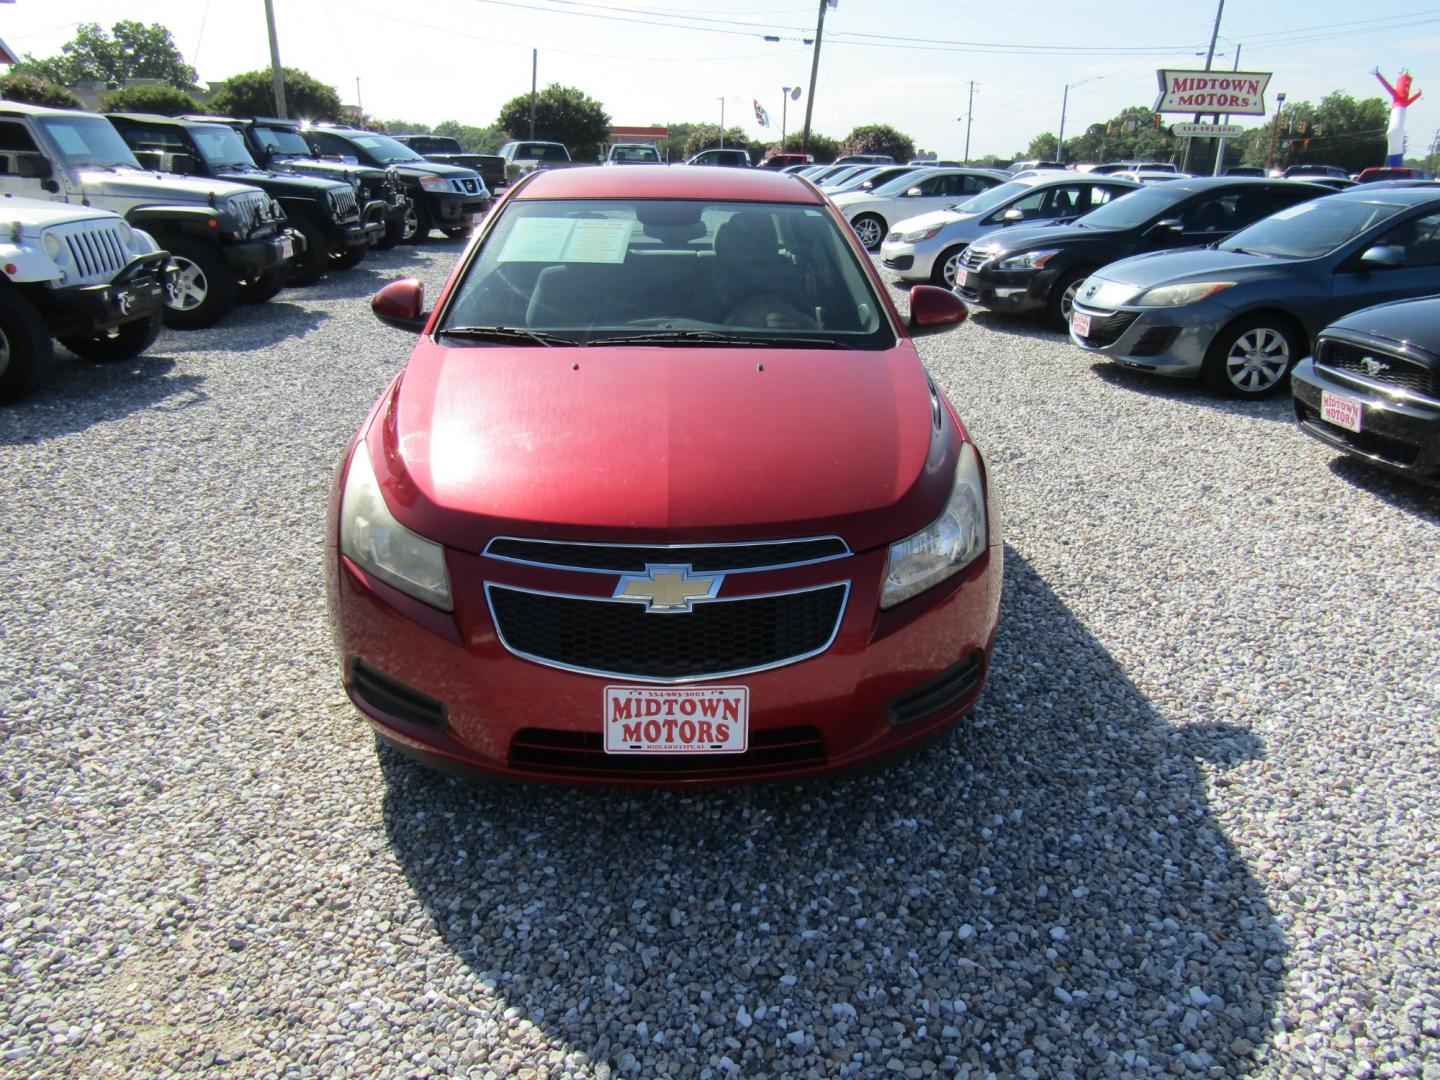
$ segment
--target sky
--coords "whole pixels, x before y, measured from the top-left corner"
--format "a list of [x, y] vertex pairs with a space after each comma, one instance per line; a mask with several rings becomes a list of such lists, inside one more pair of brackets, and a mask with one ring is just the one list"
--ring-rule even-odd
[[[783, 109], [787, 130], [803, 127], [818, 9], [818, 0], [573, 0], [273, 0], [282, 62], [336, 86], [342, 100], [378, 117], [434, 124], [449, 118], [480, 126], [493, 123], [503, 102], [530, 89], [532, 49], [538, 49], [538, 83], [574, 86], [600, 101], [617, 125], [720, 121], [743, 128], [753, 140], [778, 140], [786, 87], [802, 87], [802, 98]], [[1218, 0], [1108, 0], [1104, 3], [1042, 0], [840, 0], [826, 13], [813, 106], [812, 129], [839, 138], [861, 124], [890, 123], [944, 159], [964, 155], [968, 122], [971, 156], [1016, 154], [1041, 132], [1059, 130], [1063, 102], [1067, 137], [1132, 105], [1154, 104], [1157, 68], [1204, 68]], [[1440, 131], [1440, 7], [1417, 0], [1228, 0], [1221, 19], [1213, 67], [1254, 71], [1274, 72], [1265, 101], [1273, 111], [1275, 92], [1314, 102], [1335, 89], [1363, 98], [1384, 93], [1371, 72], [1378, 67], [1392, 82], [1407, 68], [1424, 96], [1408, 110], [1408, 156], [1424, 156]], [[85, 20], [109, 27], [120, 17], [164, 25], [203, 82], [269, 66], [263, 0], [126, 0], [120, 16], [113, 0], [17, 0], [0, 4], [0, 37], [18, 54], [55, 55]], [[771, 114], [768, 129], [756, 123], [755, 100]]]

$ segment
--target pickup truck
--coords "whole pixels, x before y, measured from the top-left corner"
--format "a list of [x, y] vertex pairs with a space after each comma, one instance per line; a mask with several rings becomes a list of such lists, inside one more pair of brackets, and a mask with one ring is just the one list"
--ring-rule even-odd
[[505, 159], [499, 154], [465, 152], [457, 140], [451, 137], [429, 134], [398, 134], [391, 137], [408, 146], [429, 161], [469, 168], [478, 171], [492, 193], [505, 185]]
[[500, 156], [504, 159], [507, 183], [512, 183], [529, 173], [538, 169], [569, 168], [581, 163], [573, 162], [567, 149], [563, 144], [554, 142], [515, 140], [504, 144], [499, 151]]
[[653, 144], [639, 143], [617, 143], [609, 146], [602, 163], [606, 165], [654, 164], [663, 164], [659, 151]]
[[146, 170], [108, 119], [93, 113], [53, 108], [0, 100], [0, 146], [7, 147], [5, 169], [0, 174], [0, 193], [110, 210], [122, 216], [129, 226], [147, 231], [169, 255], [164, 321], [171, 328], [190, 329], [212, 325], [232, 309], [237, 300], [262, 297], [287, 270], [287, 264], [305, 242], [290, 230], [283, 208], [269, 194], [252, 185]]
[[8, 223], [0, 238], [0, 262], [6, 273], [0, 281], [0, 404], [20, 398], [53, 354], [52, 337], [85, 360], [119, 361], [141, 354], [155, 339], [161, 326], [167, 256], [145, 232], [131, 228], [119, 215], [104, 210], [7, 195], [0, 199], [0, 216]]

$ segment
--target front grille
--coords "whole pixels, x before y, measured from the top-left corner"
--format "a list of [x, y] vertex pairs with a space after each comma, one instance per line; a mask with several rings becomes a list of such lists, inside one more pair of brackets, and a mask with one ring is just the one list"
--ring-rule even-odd
[[252, 233], [263, 226], [268, 226], [272, 219], [271, 198], [261, 190], [239, 194], [233, 197], [228, 204], [229, 209], [236, 214], [246, 229]]
[[1318, 411], [1303, 403], [1297, 398], [1295, 402], [1297, 417], [1301, 425], [1361, 454], [1403, 467], [1413, 467], [1419, 458], [1420, 447], [1402, 440], [1369, 431], [1353, 432], [1325, 421]]
[[1180, 327], [1154, 326], [1145, 330], [1136, 343], [1129, 351], [1131, 356], [1154, 356], [1162, 353], [1169, 348], [1179, 333]]
[[128, 261], [129, 256], [122, 238], [120, 224], [99, 224], [82, 222], [66, 225], [59, 225], [47, 230], [62, 241], [76, 267], [77, 277], [75, 284], [97, 284], [111, 280]]
[[343, 221], [358, 216], [358, 208], [354, 189], [348, 185], [332, 189], [332, 197], [335, 204], [337, 220]]
[[451, 182], [452, 186], [456, 191], [473, 194], [478, 193], [480, 189], [480, 181], [476, 178], [454, 178]]
[[976, 686], [983, 674], [983, 654], [976, 652], [930, 681], [892, 700], [889, 707], [889, 723], [894, 726], [901, 726], [924, 718], [958, 702]]
[[887, 268], [895, 270], [907, 270], [912, 268], [914, 261], [914, 256], [909, 254], [904, 255], [894, 256], [883, 259], [883, 263]]
[[[1316, 367], [1353, 376], [1370, 383], [1407, 391], [1414, 394], [1434, 399], [1440, 398], [1440, 382], [1435, 371], [1410, 359], [1388, 352], [1322, 337], [1316, 348]], [[1367, 359], [1387, 366], [1383, 370], [1372, 372], [1366, 370], [1365, 363]]]
[[[1139, 312], [1118, 311], [1107, 315], [1087, 311], [1091, 316], [1091, 333], [1083, 336], [1083, 340], [1090, 345], [1100, 347], [1112, 344], [1130, 327], [1139, 316]], [[1077, 306], [1076, 311], [1082, 310]]]
[[689, 565], [694, 572], [722, 572], [771, 568], [822, 561], [848, 555], [848, 546], [838, 536], [770, 543], [673, 547], [562, 543], [498, 537], [486, 545], [485, 554], [497, 558], [575, 569], [643, 573], [648, 565]]
[[519, 730], [512, 739], [509, 761], [513, 769], [552, 774], [591, 775], [622, 775], [637, 778], [672, 779], [676, 778], [701, 779], [741, 774], [754, 775], [823, 766], [827, 760], [823, 735], [813, 726], [796, 727], [750, 732], [748, 750], [741, 754], [696, 754], [608, 755], [603, 750], [603, 734], [532, 728]]
[[968, 271], [977, 270], [982, 266], [989, 254], [989, 250], [978, 250], [973, 247], [968, 247], [962, 255], [961, 266]]
[[849, 586], [840, 584], [780, 595], [698, 603], [685, 613], [654, 613], [635, 603], [532, 593], [492, 584], [486, 586], [493, 618], [503, 644], [513, 652], [540, 662], [591, 673], [656, 680], [677, 680], [725, 676], [777, 666], [819, 654], [834, 640]]
[[427, 696], [399, 681], [378, 671], [357, 657], [351, 662], [351, 690], [375, 708], [397, 718], [439, 731], [446, 726], [446, 712], [444, 704]]

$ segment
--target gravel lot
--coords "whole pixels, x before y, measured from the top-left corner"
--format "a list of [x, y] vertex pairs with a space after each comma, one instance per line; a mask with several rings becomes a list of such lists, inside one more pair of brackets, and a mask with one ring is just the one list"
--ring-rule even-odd
[[911, 761], [857, 780], [688, 794], [483, 788], [436, 776], [378, 749], [342, 693], [321, 589], [324, 504], [335, 462], [358, 422], [407, 354], [408, 336], [375, 323], [364, 300], [383, 280], [417, 272], [436, 293], [459, 244], [380, 254], [357, 270], [238, 313], [212, 331], [164, 335], [148, 358], [112, 368], [62, 360], [33, 399], [0, 412], [5, 507], [0, 522], [0, 803], [0, 1071], [17, 1075], [424, 1075], [602, 1077], [1440, 1076], [1440, 841], [1435, 812], [1440, 681], [1440, 498], [1339, 460], [1292, 428], [1286, 400], [1253, 407], [1099, 366], [1049, 332], [982, 316], [921, 349], [983, 446], [1004, 499], [1007, 590], [994, 674], [973, 722]]

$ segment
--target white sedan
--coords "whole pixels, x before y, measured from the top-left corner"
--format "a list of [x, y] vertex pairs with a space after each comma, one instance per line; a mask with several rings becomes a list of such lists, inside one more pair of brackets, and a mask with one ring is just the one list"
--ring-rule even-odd
[[850, 223], [860, 241], [868, 251], [878, 251], [891, 223], [968, 200], [975, 195], [1008, 179], [1004, 174], [990, 170], [971, 168], [934, 168], [907, 174], [869, 191], [851, 191], [834, 194], [832, 201]]

